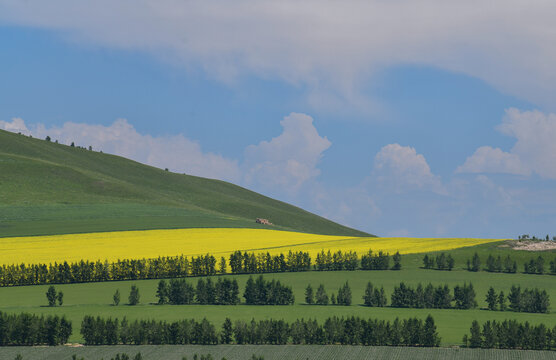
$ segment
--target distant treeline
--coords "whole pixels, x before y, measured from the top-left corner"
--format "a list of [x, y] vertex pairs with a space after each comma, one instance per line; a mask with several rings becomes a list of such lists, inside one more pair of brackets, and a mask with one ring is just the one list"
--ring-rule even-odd
[[470, 335], [465, 335], [463, 339], [464, 345], [473, 348], [488, 348], [511, 349], [536, 350], [556, 350], [556, 325], [552, 330], [543, 324], [536, 325], [532, 325], [527, 322], [523, 323], [519, 323], [515, 320], [505, 320], [502, 322], [492, 321], [488, 321], [483, 324], [482, 328], [476, 320], [472, 322], [470, 330]]
[[[517, 273], [518, 269], [517, 262], [509, 255], [504, 259], [500, 256], [494, 257], [493, 255], [489, 255], [486, 260], [485, 267], [481, 268], [482, 262], [477, 252], [472, 258], [467, 260], [467, 270], [474, 272], [482, 270], [492, 272]], [[454, 268], [455, 262], [453, 258], [450, 254], [446, 254], [443, 252], [435, 256], [427, 254], [423, 256], [423, 268], [427, 269], [442, 270], [446, 270], [450, 271]], [[549, 263], [548, 270], [545, 265], [545, 260], [541, 255], [535, 259], [532, 259], [523, 264], [523, 272], [527, 274], [556, 274], [556, 258]]]
[[228, 344], [270, 344], [274, 345], [295, 344], [329, 344], [383, 346], [411, 346], [434, 347], [439, 345], [440, 340], [433, 317], [429, 315], [425, 320], [414, 318], [390, 321], [352, 317], [344, 318], [330, 317], [321, 324], [315, 320], [299, 319], [291, 323], [281, 320], [272, 319], [256, 321], [237, 320], [233, 322], [227, 317], [219, 331], [207, 318], [199, 321], [193, 319], [170, 322], [150, 320], [136, 320], [130, 323], [126, 318], [122, 320], [89, 316], [83, 318], [81, 330], [86, 345], [145, 344], [192, 344], [205, 345]]
[[452, 271], [455, 262], [453, 258], [450, 254], [446, 255], [443, 251], [442, 253], [436, 256], [436, 257], [425, 255], [423, 259], [423, 264], [425, 269], [445, 270]]
[[45, 317], [27, 313], [13, 314], [7, 314], [0, 311], [0, 346], [16, 345], [21, 346], [44, 345], [59, 345], [67, 343], [72, 331], [72, 323], [64, 317], [60, 317], [56, 315]]
[[[503, 260], [500, 256], [496, 257], [489, 255], [486, 261], [485, 271], [494, 272], [517, 273], [518, 267], [516, 261], [512, 259], [509, 255]], [[527, 274], [537, 274], [541, 275], [546, 273], [556, 275], [556, 258], [549, 263], [548, 270], [545, 265], [545, 259], [541, 256], [539, 256], [535, 259], [531, 259], [523, 264], [523, 272]], [[476, 272], [481, 270], [481, 260], [478, 254], [476, 252], [473, 257], [467, 260], [467, 270], [470, 271]]]
[[[36, 264], [4, 265], [0, 267], [0, 287], [10, 286], [93, 282], [171, 278], [194, 276], [208, 276], [227, 273], [228, 264], [232, 274], [245, 274], [308, 271], [312, 269], [324, 271], [341, 270], [355, 270], [359, 268], [365, 270], [389, 270], [390, 256], [386, 253], [381, 252], [374, 254], [370, 251], [359, 258], [356, 252], [322, 252], [318, 254], [316, 264], [312, 265], [310, 256], [308, 252], [294, 252], [290, 251], [286, 254], [272, 255], [268, 253], [253, 253], [237, 251], [231, 254], [228, 261], [222, 256], [219, 261], [210, 254], [189, 258], [185, 256], [161, 257], [149, 259], [126, 259], [113, 262], [103, 261], [82, 261], [71, 263]], [[391, 269], [396, 270], [401, 269], [401, 255], [397, 252], [392, 258], [394, 264]]]

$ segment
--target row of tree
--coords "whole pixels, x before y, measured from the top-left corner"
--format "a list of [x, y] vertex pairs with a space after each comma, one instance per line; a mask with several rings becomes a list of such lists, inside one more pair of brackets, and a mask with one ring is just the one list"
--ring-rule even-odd
[[27, 313], [13, 314], [7, 314], [0, 311], [0, 346], [15, 345], [24, 345], [28, 346], [35, 345], [58, 345], [67, 343], [72, 331], [72, 324], [65, 317], [53, 316], [50, 315], [46, 317]]
[[[92, 282], [170, 278], [193, 276], [208, 276], [227, 273], [228, 263], [225, 257], [221, 257], [219, 261], [212, 255], [208, 254], [189, 258], [183, 255], [148, 259], [125, 259], [110, 263], [106, 261], [82, 261], [71, 263], [36, 264], [4, 265], [0, 266], [0, 287], [11, 286]], [[308, 271], [312, 269], [319, 270], [355, 270], [359, 268], [366, 270], [386, 270], [390, 268], [390, 256], [386, 253], [381, 252], [374, 254], [370, 251], [359, 259], [356, 252], [322, 252], [317, 255], [317, 263], [313, 266], [308, 252], [294, 252], [290, 251], [286, 254], [271, 255], [267, 252], [259, 254], [237, 251], [230, 255], [229, 264], [232, 274]], [[401, 255], [397, 253], [392, 257], [393, 263], [392, 270], [401, 270]]]
[[552, 330], [543, 324], [536, 325], [532, 325], [527, 322], [523, 323], [519, 323], [515, 320], [505, 320], [501, 323], [494, 320], [485, 322], [482, 327], [476, 320], [472, 322], [470, 330], [470, 335], [465, 335], [463, 339], [464, 345], [473, 348], [488, 348], [511, 349], [536, 350], [552, 350], [556, 349], [556, 325]]
[[[547, 313], [550, 306], [550, 301], [549, 296], [546, 290], [532, 289], [526, 289], [522, 291], [520, 287], [513, 285], [508, 296], [510, 310], [518, 312]], [[506, 304], [506, 298], [503, 291], [498, 294], [493, 287], [490, 287], [486, 296], [486, 300], [489, 310], [495, 310], [504, 311], [509, 308]]]
[[246, 283], [245, 291], [243, 296], [247, 305], [293, 305], [295, 300], [291, 286], [282, 285], [281, 282], [273, 279], [269, 281], [264, 279], [262, 275], [261, 275], [255, 280], [250, 276]]
[[425, 320], [414, 318], [401, 320], [397, 319], [393, 322], [355, 317], [342, 318], [330, 317], [321, 324], [315, 320], [299, 319], [292, 323], [271, 319], [247, 322], [243, 320], [231, 321], [228, 317], [224, 322], [220, 331], [206, 319], [199, 321], [193, 319], [170, 322], [150, 320], [136, 320], [130, 323], [125, 317], [121, 322], [117, 319], [104, 319], [99, 317], [85, 316], [82, 322], [81, 331], [86, 345], [143, 344], [198, 344], [202, 345], [225, 344], [270, 344], [274, 345], [295, 344], [331, 344], [379, 346], [413, 346], [434, 347], [439, 345], [440, 340], [433, 317], [429, 315]]
[[[486, 261], [485, 271], [492, 272], [517, 273], [518, 267], [517, 262], [508, 255], [505, 259], [502, 260], [501, 256], [494, 257], [493, 255], [489, 255]], [[535, 259], [531, 259], [523, 264], [523, 272], [527, 274], [544, 274], [548, 272], [545, 266], [545, 259], [541, 256], [539, 256]], [[481, 270], [481, 260], [478, 254], [476, 252], [472, 258], [467, 260], [467, 270], [470, 271], [476, 272]], [[549, 263], [548, 274], [556, 274], [556, 258]]]
[[334, 305], [350, 306], [352, 302], [352, 294], [351, 289], [347, 280], [346, 283], [339, 288], [337, 294], [332, 293], [329, 300], [323, 284], [319, 285], [315, 295], [312, 286], [309, 284], [305, 290], [305, 302], [310, 305], [314, 304], [317, 305], [327, 305], [330, 303]]
[[454, 267], [455, 262], [453, 258], [450, 254], [446, 255], [443, 251], [442, 253], [436, 256], [436, 257], [425, 255], [423, 259], [423, 264], [425, 269], [446, 270], [451, 271]]
[[271, 255], [268, 253], [257, 253], [259, 254], [237, 251], [230, 255], [229, 262], [232, 274], [246, 274], [265, 273], [307, 271], [311, 269], [311, 258], [308, 252], [294, 252], [290, 251], [285, 255], [282, 253], [278, 255]]
[[235, 279], [231, 280], [226, 278], [219, 278], [214, 283], [210, 277], [206, 279], [202, 278], [198, 279], [197, 284], [195, 288], [184, 279], [180, 279], [173, 279], [168, 282], [164, 280], [159, 281], [156, 295], [158, 299], [158, 305], [171, 304], [178, 305], [195, 303], [205, 305], [235, 305], [240, 303], [239, 294], [239, 286]]
[[[476, 308], [477, 304], [475, 299], [476, 295], [472, 284], [464, 283], [462, 286], [456, 285], [453, 290], [453, 297], [448, 285], [438, 285], [436, 287], [429, 283], [426, 287], [419, 283], [415, 289], [402, 282], [394, 288], [394, 291], [391, 297], [391, 307], [419, 308], [436, 308], [445, 309], [449, 308], [466, 309]], [[456, 302], [452, 306], [452, 301]]]

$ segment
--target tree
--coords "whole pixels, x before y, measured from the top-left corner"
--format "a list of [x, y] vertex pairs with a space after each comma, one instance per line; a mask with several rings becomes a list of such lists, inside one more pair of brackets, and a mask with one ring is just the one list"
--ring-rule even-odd
[[52, 307], [56, 306], [56, 292], [55, 287], [51, 285], [48, 289], [46, 293], [46, 295], [48, 302], [48, 306]]
[[129, 303], [129, 305], [136, 305], [139, 303], [140, 299], [139, 289], [138, 289], [136, 285], [132, 285], [128, 299]]
[[453, 258], [450, 254], [448, 254], [447, 259], [447, 266], [449, 271], [451, 271], [454, 267], [455, 262]]
[[70, 146], [72, 147], [75, 147], [74, 141], [73, 143], [72, 141]]
[[50, 136], [46, 136], [45, 140], [48, 142], [52, 141], [51, 140]]
[[168, 298], [169, 292], [167, 284], [168, 283], [164, 280], [160, 280], [158, 284], [156, 296], [158, 297], [158, 304], [160, 305], [167, 304], [168, 302]]
[[505, 311], [506, 309], [506, 298], [503, 291], [501, 291], [498, 297], [498, 304], [500, 311]]
[[488, 309], [491, 310], [496, 310], [498, 299], [498, 298], [495, 291], [493, 287], [490, 287], [487, 293], [486, 297], [486, 301], [488, 305]]
[[434, 347], [439, 346], [440, 340], [436, 331], [436, 326], [434, 320], [431, 315], [428, 315], [425, 321], [424, 332], [423, 345], [427, 347]]
[[57, 299], [59, 306], [62, 306], [63, 304], [63, 299], [64, 295], [63, 292], [59, 291], [57, 295]]
[[393, 264], [392, 270], [400, 270], [401, 268], [401, 256], [398, 251], [397, 253], [393, 255], [393, 259], [394, 265]]
[[336, 300], [338, 305], [350, 306], [352, 302], [352, 294], [351, 289], [347, 281], [346, 282], [343, 286], [339, 288], [338, 293]]
[[320, 284], [317, 290], [316, 295], [316, 304], [319, 305], [328, 305], [329, 301], [328, 295], [327, 295], [323, 284]]
[[470, 329], [471, 337], [470, 335], [469, 342], [469, 347], [473, 348], [477, 348], [481, 347], [482, 342], [481, 333], [480, 327], [478, 321], [474, 320]]
[[120, 302], [120, 294], [119, 289], [117, 289], [113, 296], [113, 302], [114, 306], [118, 306]]
[[374, 302], [373, 291], [374, 289], [372, 283], [369, 281], [366, 286], [365, 292], [363, 298], [365, 307], [366, 306], [371, 306], [369, 307], [375, 306]]
[[221, 274], [225, 274], [226, 272], [226, 268], [227, 266], [225, 257], [221, 257], [220, 261], [219, 272]]
[[310, 284], [309, 284], [305, 290], [305, 302], [309, 305], [314, 303], [314, 298], [313, 289]]
[[479, 256], [477, 253], [475, 253], [472, 259], [471, 266], [471, 271], [476, 272], [480, 270], [480, 264], [481, 264]]
[[429, 259], [429, 257], [426, 253], [423, 259], [423, 267], [426, 269], [430, 269], [431, 267], [431, 263]]
[[232, 324], [230, 318], [226, 318], [224, 322], [222, 327], [221, 338], [221, 343], [226, 344], [230, 344], [232, 340], [233, 331]]

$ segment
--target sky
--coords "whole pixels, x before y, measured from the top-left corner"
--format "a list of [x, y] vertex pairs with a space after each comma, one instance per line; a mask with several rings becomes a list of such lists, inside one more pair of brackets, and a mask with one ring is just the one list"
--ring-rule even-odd
[[556, 235], [556, 27], [556, 3], [549, 1], [342, 1], [152, 1], [0, 0], [0, 129], [51, 138], [127, 157], [169, 171], [225, 180], [293, 204], [333, 220], [380, 236], [459, 237], [516, 237], [520, 234]]

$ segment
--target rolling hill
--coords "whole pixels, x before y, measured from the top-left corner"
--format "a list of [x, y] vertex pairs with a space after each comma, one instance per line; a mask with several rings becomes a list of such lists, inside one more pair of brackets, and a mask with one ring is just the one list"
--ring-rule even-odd
[[[215, 227], [238, 228], [268, 228], [329, 235], [370, 236], [365, 233], [336, 223], [291, 205], [270, 198], [227, 182], [169, 172], [120, 157], [54, 143], [0, 130], [0, 237], [129, 230]], [[253, 222], [257, 217], [269, 219], [274, 225], [266, 226]]]

